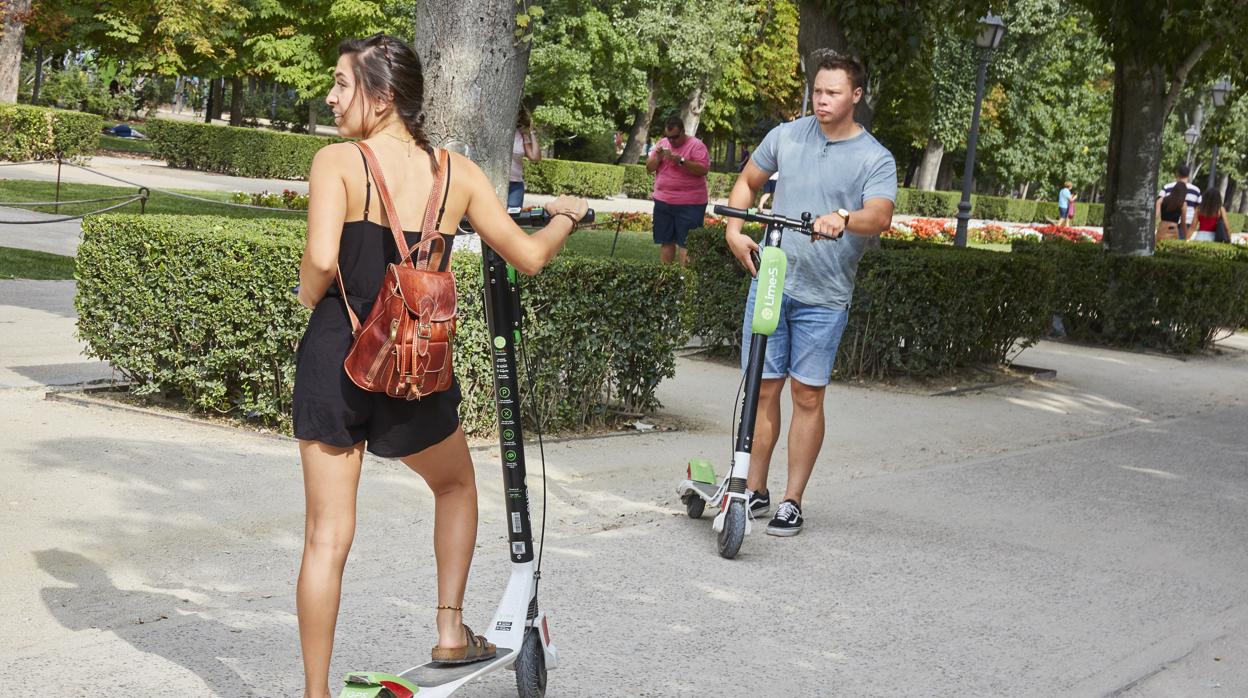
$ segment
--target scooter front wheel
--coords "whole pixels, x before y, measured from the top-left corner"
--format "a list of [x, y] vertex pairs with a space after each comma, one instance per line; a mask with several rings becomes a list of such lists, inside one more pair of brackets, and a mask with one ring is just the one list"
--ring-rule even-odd
[[737, 555], [744, 538], [747, 521], [747, 514], [745, 500], [733, 497], [730, 501], [726, 512], [722, 528], [718, 536], [718, 551], [722, 558], [733, 559]]
[[547, 669], [545, 663], [545, 656], [538, 628], [529, 628], [526, 632], [514, 665], [516, 676], [518, 694], [520, 698], [544, 698], [547, 684]]

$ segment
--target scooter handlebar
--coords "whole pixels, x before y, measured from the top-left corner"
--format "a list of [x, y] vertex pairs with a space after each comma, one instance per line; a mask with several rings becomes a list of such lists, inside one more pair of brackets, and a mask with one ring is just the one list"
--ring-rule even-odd
[[736, 218], [765, 225], [775, 225], [796, 231], [809, 236], [833, 240], [840, 239], [814, 232], [813, 227], [813, 216], [808, 212], [803, 212], [800, 220], [772, 214], [764, 214], [755, 209], [743, 209], [721, 205], [714, 205], [713, 212], [717, 215]]

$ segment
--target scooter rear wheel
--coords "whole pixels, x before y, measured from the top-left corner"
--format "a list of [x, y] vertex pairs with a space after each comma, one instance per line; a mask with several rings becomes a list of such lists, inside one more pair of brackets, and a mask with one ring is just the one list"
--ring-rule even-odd
[[692, 519], [698, 519], [704, 514], [706, 502], [702, 497], [695, 493], [690, 493], [685, 495], [685, 501], [688, 517]]
[[733, 559], [737, 554], [743, 541], [747, 520], [747, 514], [745, 501], [737, 498], [732, 498], [725, 513], [723, 527], [718, 536], [718, 551], [722, 558]]
[[547, 682], [547, 669], [545, 663], [545, 656], [538, 628], [529, 628], [526, 632], [514, 665], [515, 669], [518, 694], [520, 698], [544, 698]]

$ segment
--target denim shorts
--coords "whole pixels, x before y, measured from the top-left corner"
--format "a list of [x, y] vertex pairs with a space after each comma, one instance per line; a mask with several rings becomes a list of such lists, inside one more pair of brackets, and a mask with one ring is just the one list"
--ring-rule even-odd
[[689, 230], [704, 226], [706, 204], [670, 204], [656, 199], [653, 203], [653, 239], [656, 244], [675, 244], [680, 247], [685, 247]]
[[[785, 296], [782, 300], [780, 316], [776, 330], [768, 337], [763, 372], [763, 379], [776, 379], [790, 376], [808, 386], [821, 388], [829, 383], [840, 341], [848, 320], [849, 309], [805, 304]], [[756, 280], [750, 284], [743, 325], [742, 370], [746, 368], [750, 351], [752, 336], [751, 328], [757, 284]]]

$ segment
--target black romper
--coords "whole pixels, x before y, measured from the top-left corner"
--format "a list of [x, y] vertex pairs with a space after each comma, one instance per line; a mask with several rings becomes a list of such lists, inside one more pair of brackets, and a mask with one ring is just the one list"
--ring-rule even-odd
[[[348, 377], [342, 365], [352, 343], [352, 327], [335, 282], [314, 310], [297, 350], [293, 405], [293, 421], [295, 438], [318, 441], [343, 449], [365, 440], [368, 451], [380, 457], [397, 458], [415, 454], [453, 434], [459, 425], [458, 408], [461, 398], [459, 383], [454, 377], [450, 389], [410, 401], [360, 389]], [[363, 220], [344, 223], [338, 261], [349, 301], [362, 323], [367, 318], [384, 277], [387, 265], [400, 259], [392, 233], [387, 227], [368, 219], [372, 177], [365, 160], [366, 194]], [[453, 235], [443, 235], [442, 270], [448, 269]], [[420, 231], [404, 231], [409, 246], [420, 242]], [[445, 193], [436, 223], [440, 227], [446, 200]], [[448, 161], [445, 192], [449, 194], [450, 174]]]

